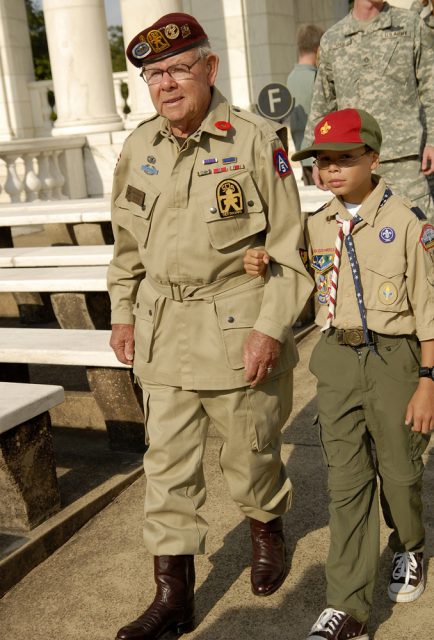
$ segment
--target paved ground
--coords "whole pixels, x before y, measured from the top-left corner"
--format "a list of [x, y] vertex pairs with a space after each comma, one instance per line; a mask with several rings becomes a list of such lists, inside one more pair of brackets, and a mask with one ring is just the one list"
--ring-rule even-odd
[[[206, 459], [208, 498], [203, 512], [210, 525], [207, 555], [197, 558], [197, 601], [198, 627], [186, 637], [192, 640], [303, 640], [324, 605], [324, 563], [328, 542], [327, 519], [327, 499], [324, 468], [312, 421], [315, 409], [313, 380], [305, 367], [310, 351], [317, 338], [314, 332], [301, 345], [302, 364], [297, 368], [295, 404], [291, 423], [285, 431], [283, 452], [294, 486], [293, 508], [284, 520], [292, 568], [284, 585], [274, 596], [263, 599], [252, 596], [249, 585], [250, 546], [247, 526], [230, 500], [218, 469], [217, 456], [220, 443], [216, 437], [209, 438]], [[113, 640], [119, 627], [142, 611], [153, 598], [152, 561], [141, 544], [142, 500], [145, 479], [140, 478], [74, 535], [68, 542], [6, 594], [0, 603], [1, 638], [17, 640]], [[370, 626], [370, 640], [417, 640], [434, 638], [434, 621], [432, 610], [434, 587], [434, 507], [432, 499], [434, 484], [434, 454], [426, 455], [426, 506], [428, 587], [423, 596], [413, 604], [395, 605], [386, 598], [387, 575], [391, 556], [385, 545], [387, 534], [385, 526], [382, 531], [381, 575], [376, 593], [375, 609]]]

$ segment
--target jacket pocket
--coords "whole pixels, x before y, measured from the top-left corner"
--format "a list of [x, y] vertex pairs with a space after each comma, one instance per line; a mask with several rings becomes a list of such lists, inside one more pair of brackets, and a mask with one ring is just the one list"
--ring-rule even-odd
[[151, 224], [153, 211], [160, 194], [158, 190], [141, 180], [134, 176], [129, 178], [129, 181], [115, 201], [115, 206], [124, 211], [128, 211], [131, 215], [131, 230], [140, 245], [146, 246], [148, 240]]
[[215, 249], [222, 250], [258, 233], [266, 228], [267, 221], [262, 200], [251, 176], [247, 171], [234, 174], [222, 174], [215, 177], [214, 181], [210, 182], [206, 197], [201, 198], [202, 219], [207, 225], [210, 243]]
[[155, 328], [157, 320], [158, 302], [161, 296], [150, 287], [145, 280], [141, 283], [133, 311], [135, 318], [135, 326], [134, 330], [135, 344], [135, 363], [140, 364], [140, 362], [149, 362], [152, 356], [152, 348]]
[[229, 296], [219, 297], [215, 298], [214, 302], [219, 326], [221, 331], [227, 362], [230, 368], [235, 369], [240, 369], [244, 367], [243, 354], [244, 343], [258, 317], [262, 301], [264, 289], [262, 283], [252, 286], [249, 282], [250, 288], [241, 291], [237, 289]]
[[368, 256], [365, 265], [365, 271], [362, 276], [363, 286], [363, 299], [366, 308], [384, 311], [390, 311], [394, 312], [407, 310], [409, 306], [405, 281], [406, 261], [404, 257], [396, 256], [382, 257], [381, 260], [376, 256]]

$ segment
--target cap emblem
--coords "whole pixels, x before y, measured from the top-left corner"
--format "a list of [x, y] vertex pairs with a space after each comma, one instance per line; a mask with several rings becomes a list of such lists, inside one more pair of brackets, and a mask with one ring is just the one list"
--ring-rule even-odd
[[153, 30], [148, 33], [147, 38], [148, 42], [152, 48], [155, 53], [159, 53], [170, 47], [170, 45], [165, 36], [161, 31], [157, 30]]
[[179, 32], [179, 28], [176, 24], [173, 23], [169, 24], [165, 27], [165, 34], [168, 39], [175, 39], [179, 36], [180, 30]]
[[181, 26], [181, 33], [183, 38], [187, 38], [191, 33], [190, 26], [187, 24], [185, 24]]
[[135, 58], [140, 59], [142, 59], [146, 57], [150, 54], [152, 50], [150, 46], [147, 42], [142, 41], [137, 44], [132, 50], [132, 54]]
[[326, 135], [331, 129], [332, 128], [330, 124], [326, 121], [320, 129], [320, 134], [322, 135]]

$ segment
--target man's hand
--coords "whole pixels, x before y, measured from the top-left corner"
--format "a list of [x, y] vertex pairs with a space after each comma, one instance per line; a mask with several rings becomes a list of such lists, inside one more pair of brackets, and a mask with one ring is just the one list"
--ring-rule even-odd
[[426, 145], [423, 152], [421, 169], [425, 176], [434, 174], [434, 146]]
[[405, 419], [405, 424], [408, 426], [413, 423], [412, 430], [416, 432], [420, 432], [426, 434], [434, 430], [434, 382], [428, 378], [420, 378], [418, 386], [415, 392], [409, 402]]
[[320, 189], [324, 191], [327, 191], [328, 189], [324, 184], [322, 181], [319, 171], [318, 167], [315, 165], [313, 165], [312, 170], [312, 177], [316, 186]]
[[244, 267], [247, 274], [255, 276], [265, 276], [266, 268], [270, 260], [269, 254], [263, 249], [248, 249], [243, 259]]
[[270, 368], [275, 366], [279, 358], [281, 347], [281, 343], [277, 340], [267, 335], [253, 329], [247, 338], [244, 345], [244, 355], [245, 377], [248, 382], [254, 387], [263, 381], [271, 372]]
[[127, 365], [132, 365], [134, 358], [134, 325], [130, 324], [112, 324], [112, 331], [110, 341], [110, 345], [119, 361]]

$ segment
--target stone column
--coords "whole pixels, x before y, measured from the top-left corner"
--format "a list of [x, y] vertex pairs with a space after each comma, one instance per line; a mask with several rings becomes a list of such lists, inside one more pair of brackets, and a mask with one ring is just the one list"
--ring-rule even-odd
[[1, 0], [0, 5], [0, 140], [7, 141], [16, 138], [33, 137], [34, 129], [28, 85], [34, 78], [32, 55], [24, 0]]
[[[154, 22], [160, 17], [168, 13], [183, 12], [183, 0], [120, 0], [120, 4], [125, 48], [137, 33]], [[139, 75], [139, 69], [127, 61], [129, 91], [131, 112], [128, 116], [125, 127], [129, 129], [135, 128], [140, 121], [150, 114], [155, 112], [146, 85]]]
[[116, 111], [112, 75], [112, 70], [104, 5], [104, 0], [44, 0], [44, 13], [58, 118], [53, 129], [53, 135], [77, 134], [85, 134], [114, 131], [123, 129], [123, 123]]

